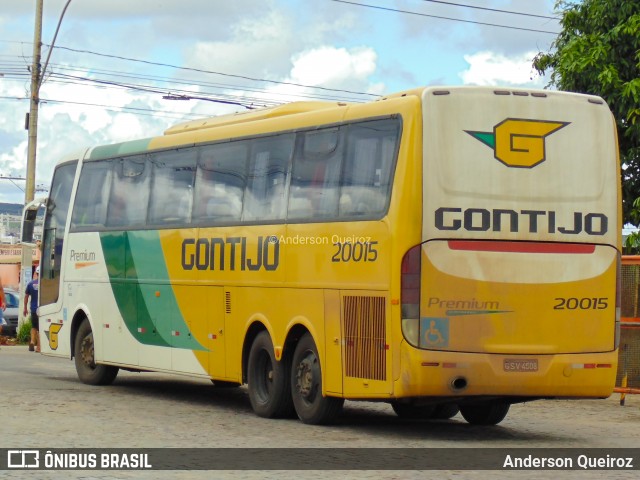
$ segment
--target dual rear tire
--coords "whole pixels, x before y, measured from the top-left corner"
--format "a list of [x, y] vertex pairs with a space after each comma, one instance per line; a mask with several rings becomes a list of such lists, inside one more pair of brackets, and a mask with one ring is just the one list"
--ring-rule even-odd
[[267, 331], [263, 331], [256, 336], [249, 353], [247, 373], [249, 396], [252, 408], [257, 415], [268, 418], [290, 417], [296, 415], [303, 422], [309, 424], [329, 424], [340, 412], [344, 403], [344, 399], [322, 396], [322, 372], [316, 346], [310, 334], [304, 334], [298, 342], [290, 362], [286, 358], [279, 361], [276, 360], [271, 339]]

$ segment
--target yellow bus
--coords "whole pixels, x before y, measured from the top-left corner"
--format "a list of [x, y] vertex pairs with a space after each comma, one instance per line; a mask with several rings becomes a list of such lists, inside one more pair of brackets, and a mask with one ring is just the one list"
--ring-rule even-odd
[[254, 413], [267, 418], [295, 415], [308, 424], [330, 423], [340, 412], [345, 399], [389, 402], [401, 418], [450, 418], [459, 412], [469, 423], [489, 425], [502, 421], [512, 403], [551, 398], [606, 398], [615, 384], [619, 325], [618, 274], [621, 248], [620, 177], [614, 120], [606, 103], [598, 97], [551, 91], [465, 87], [429, 87], [398, 93], [367, 104], [304, 102], [179, 124], [156, 137], [87, 149], [59, 161], [54, 173], [44, 223], [39, 314], [43, 355], [73, 358], [82, 383], [111, 384], [119, 370], [171, 372], [209, 380], [217, 387], [246, 386]]

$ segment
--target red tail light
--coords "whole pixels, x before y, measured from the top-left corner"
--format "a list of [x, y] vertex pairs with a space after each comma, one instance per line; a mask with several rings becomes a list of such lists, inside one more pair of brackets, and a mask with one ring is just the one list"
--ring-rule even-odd
[[419, 319], [420, 313], [420, 297], [421, 275], [421, 244], [410, 249], [403, 257], [401, 268], [401, 293], [402, 319]]

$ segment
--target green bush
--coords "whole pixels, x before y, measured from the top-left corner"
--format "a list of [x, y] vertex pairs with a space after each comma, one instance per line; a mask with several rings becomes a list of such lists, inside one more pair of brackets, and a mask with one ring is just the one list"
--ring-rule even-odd
[[26, 344], [30, 343], [31, 337], [31, 329], [32, 327], [30, 318], [20, 325], [18, 329], [16, 337], [17, 337], [17, 342], [21, 344]]

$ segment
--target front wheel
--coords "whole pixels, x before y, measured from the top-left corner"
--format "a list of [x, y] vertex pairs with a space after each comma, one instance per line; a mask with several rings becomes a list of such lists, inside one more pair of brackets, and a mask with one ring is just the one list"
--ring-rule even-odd
[[259, 416], [267, 418], [288, 417], [293, 411], [290, 386], [290, 365], [284, 360], [280, 361], [276, 360], [271, 339], [267, 331], [261, 331], [254, 340], [249, 354], [247, 374], [249, 397], [254, 412]]
[[294, 351], [291, 374], [291, 384], [293, 401], [297, 415], [302, 422], [316, 425], [330, 423], [340, 412], [344, 403], [344, 398], [326, 397], [322, 395], [322, 378], [320, 362], [316, 347], [311, 335], [306, 333], [299, 341]]
[[95, 364], [95, 358], [94, 339], [90, 324], [88, 320], [84, 319], [79, 328], [75, 340], [75, 366], [79, 378], [83, 383], [93, 385], [107, 385], [112, 383], [115, 379], [118, 373], [118, 368], [113, 366]]
[[476, 425], [496, 425], [502, 421], [506, 416], [510, 408], [510, 404], [504, 402], [496, 401], [494, 402], [489, 402], [476, 404], [462, 405], [460, 407], [460, 412], [463, 417], [468, 423]]

